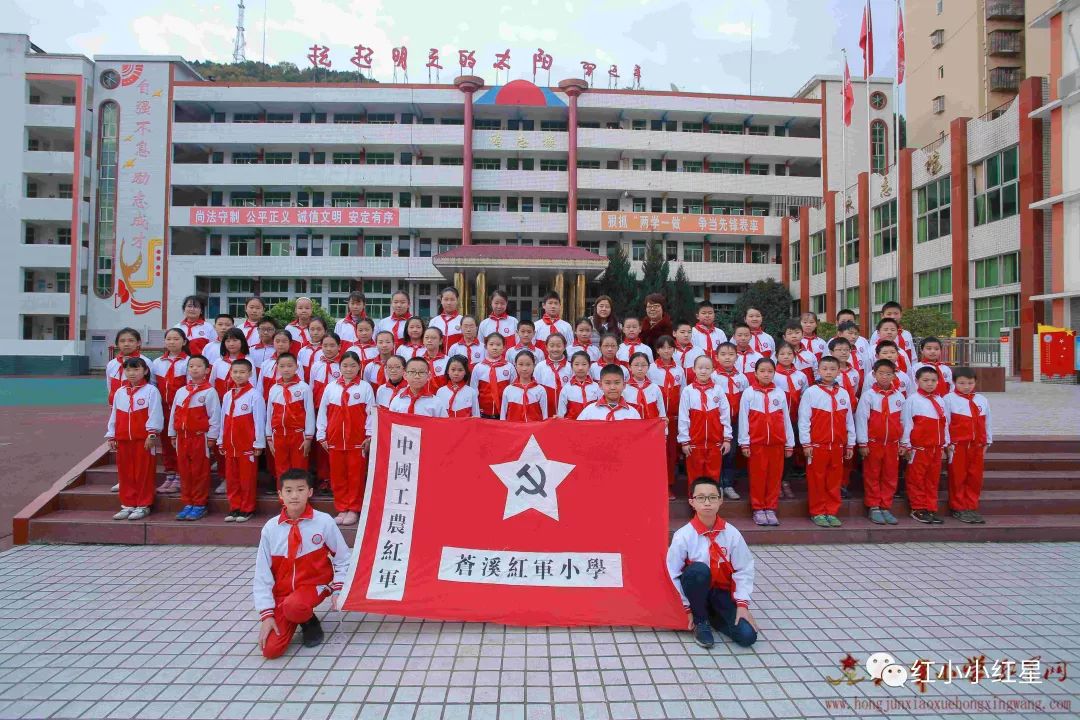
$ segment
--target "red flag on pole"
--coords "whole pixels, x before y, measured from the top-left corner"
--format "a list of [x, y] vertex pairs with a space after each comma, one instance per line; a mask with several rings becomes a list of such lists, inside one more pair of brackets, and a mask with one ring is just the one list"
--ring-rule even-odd
[[845, 53], [844, 81], [843, 82], [843, 99], [844, 97], [843, 112], [844, 122], [845, 126], [850, 126], [852, 117], [852, 111], [854, 104], [854, 92], [849, 69]]
[[864, 10], [860, 35], [859, 45], [863, 52], [864, 64], [864, 78], [870, 78], [874, 71], [874, 53], [871, 10], [869, 0], [867, 0]]
[[902, 84], [904, 80], [906, 61], [905, 34], [902, 10], [898, 3], [897, 12], [897, 19], [898, 23], [897, 28], [897, 85]]
[[660, 421], [586, 422], [555, 419], [540, 423], [493, 422], [479, 419], [444, 419], [396, 414], [380, 408], [361, 521], [344, 594], [344, 610], [458, 621], [489, 621], [528, 626], [625, 625], [683, 629], [687, 618], [665, 565], [669, 525], [663, 425]]

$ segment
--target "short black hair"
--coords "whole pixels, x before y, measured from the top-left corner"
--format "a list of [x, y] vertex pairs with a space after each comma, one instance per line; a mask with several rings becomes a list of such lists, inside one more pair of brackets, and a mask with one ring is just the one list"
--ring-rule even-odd
[[840, 363], [838, 359], [830, 355], [826, 355], [821, 358], [818, 362], [819, 369], [822, 364], [828, 363], [835, 364], [839, 368]]
[[[272, 325], [276, 331], [279, 327], [277, 322], [273, 317], [266, 316], [257, 323], [257, 327], [261, 327], [262, 325], [267, 324]], [[256, 297], [252, 299], [257, 299]]]
[[801, 323], [799, 319], [795, 318], [788, 320], [784, 325], [783, 331], [785, 333], [789, 331], [798, 330], [801, 334], [802, 330], [803, 332]]
[[897, 369], [895, 364], [891, 360], [883, 359], [879, 359], [873, 364], [872, 368], [875, 373], [879, 368], [886, 367], [891, 370], [895, 373]]
[[601, 378], [608, 375], [616, 375], [621, 379], [625, 379], [623, 368], [617, 364], [611, 363], [603, 367], [600, 373]]
[[471, 380], [471, 371], [469, 367], [469, 359], [462, 355], [453, 355], [448, 359], [444, 368], [444, 376], [449, 383], [449, 370], [451, 365], [456, 363], [462, 365], [465, 372], [463, 382], [465, 385], [469, 385]]
[[230, 363], [230, 367], [240, 366], [245, 367], [250, 371], [254, 370], [251, 362], [245, 358], [241, 358], [234, 360]]
[[974, 368], [964, 366], [966, 367], [958, 367], [952, 370], [952, 376], [954, 381], [961, 378], [965, 378], [975, 380], [977, 380], [977, 375]]
[[297, 357], [290, 352], [284, 352], [280, 353], [276, 359], [276, 362], [279, 363], [283, 359], [290, 359], [297, 363]]
[[248, 355], [250, 351], [245, 334], [241, 328], [233, 327], [226, 330], [223, 335], [219, 345], [219, 350], [220, 356], [224, 358], [228, 356], [228, 352], [225, 344], [227, 340], [232, 339], [240, 340], [241, 346], [240, 352], [244, 355]]
[[697, 307], [697, 310], [705, 309], [706, 308], [711, 309], [715, 311], [715, 308], [711, 302], [707, 301], [700, 302]]
[[718, 482], [714, 479], [706, 476], [700, 476], [692, 481], [689, 491], [691, 496], [692, 496], [699, 485], [707, 485], [716, 489], [719, 495], [720, 489]]
[[655, 342], [654, 349], [658, 349], [661, 347], [668, 346], [675, 347], [675, 341], [672, 335], [661, 335]]
[[149, 366], [142, 357], [131, 357], [124, 360], [122, 367], [125, 368], [142, 368], [144, 372], [144, 379], [149, 380], [151, 373]]
[[291, 468], [282, 473], [278, 482], [279, 491], [285, 481], [292, 480], [303, 480], [309, 488], [314, 489], [314, 482], [312, 476], [307, 470], [299, 468]]
[[936, 368], [929, 366], [922, 366], [916, 373], [916, 380], [929, 373], [931, 373], [940, 379], [940, 374]]
[[541, 305], [545, 303], [549, 300], [555, 300], [561, 303], [562, 301], [559, 292], [551, 291], [544, 295]]
[[526, 356], [531, 360], [534, 365], [537, 363], [537, 359], [533, 352], [526, 349], [522, 350], [515, 354], [514, 359], [514, 363], [515, 367], [519, 358]]
[[762, 357], [757, 360], [754, 366], [755, 371], [764, 363], [771, 365], [775, 369], [776, 364], [771, 358]]
[[343, 353], [338, 363], [342, 362], [347, 359], [353, 360], [355, 362], [363, 368], [363, 363], [360, 358], [359, 354], [351, 350], [349, 350]]
[[648, 354], [639, 351], [632, 354], [629, 359], [627, 365], [632, 364], [634, 360], [640, 357], [646, 360], [647, 365], [651, 363]]
[[364, 293], [359, 291], [353, 291], [348, 295], [347, 302], [359, 301], [366, 303], [366, 297]]
[[[418, 357], [412, 357], [406, 361], [405, 366], [407, 370], [408, 365], [415, 363], [421, 363], [425, 369], [429, 369], [428, 362], [424, 358]], [[350, 353], [346, 353], [347, 356]]]
[[856, 314], [855, 311], [849, 308], [845, 308], [840, 310], [836, 313], [836, 317], [838, 320], [840, 316], [847, 314], [855, 318]]
[[234, 321], [233, 316], [229, 313], [220, 313], [215, 316], [215, 321], [222, 318], [227, 319]]
[[211, 364], [209, 360], [204, 356], [200, 354], [196, 354], [189, 356], [188, 361], [189, 366], [192, 360], [199, 360], [203, 362], [207, 369], [209, 369]]
[[727, 341], [717, 344], [714, 352], [718, 353], [720, 349], [725, 348], [730, 348], [737, 351], [735, 344], [729, 341]]
[[519, 321], [518, 325], [518, 329], [525, 327], [529, 327], [535, 329], [535, 324], [530, 320], [524, 319]]
[[899, 351], [899, 347], [894, 341], [888, 340], [880, 340], [877, 344], [875, 348], [875, 355], [879, 355], [882, 349], [885, 348], [891, 347]]
[[882, 318], [876, 325], [876, 329], [880, 331], [881, 328], [886, 324], [894, 324], [899, 330], [899, 323], [895, 319], [891, 318]]
[[141, 343], [141, 334], [133, 328], [129, 327], [124, 327], [117, 332], [115, 336], [114, 344], [119, 345], [119, 339], [124, 335], [130, 335], [139, 343]]
[[851, 343], [848, 339], [841, 336], [837, 336], [828, 341], [828, 348], [830, 351], [839, 346], [846, 346], [849, 348], [851, 347]]
[[934, 336], [929, 336], [922, 340], [920, 346], [920, 350], [924, 349], [927, 345], [932, 343], [937, 344], [940, 348], [944, 347], [940, 339]]
[[733, 333], [739, 329], [744, 328], [750, 330], [749, 325], [743, 321], [735, 321], [732, 327]]
[[858, 324], [852, 321], [843, 321], [838, 325], [837, 330], [839, 332], [844, 332], [851, 329], [855, 329], [858, 330]]
[[571, 355], [570, 360], [571, 364], [579, 358], [579, 357], [584, 359], [591, 365], [593, 361], [590, 355], [585, 351], [576, 351]]
[[882, 312], [891, 309], [898, 309], [903, 311], [903, 306], [899, 302], [893, 301], [889, 301], [884, 303], [882, 307]]
[[365, 324], [369, 325], [373, 330], [375, 326], [375, 321], [368, 317], [364, 317], [359, 319], [356, 323], [357, 327], [361, 324]]

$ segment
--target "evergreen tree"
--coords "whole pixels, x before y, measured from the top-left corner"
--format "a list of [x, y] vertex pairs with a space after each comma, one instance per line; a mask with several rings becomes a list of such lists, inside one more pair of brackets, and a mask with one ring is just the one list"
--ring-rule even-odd
[[670, 284], [668, 295], [669, 304], [668, 311], [674, 323], [683, 320], [693, 322], [696, 315], [696, 303], [693, 290], [685, 271], [684, 266], [680, 265], [674, 279]]
[[635, 302], [637, 281], [632, 272], [630, 261], [620, 243], [615, 243], [608, 253], [609, 263], [599, 283], [599, 294], [611, 296], [612, 300], [614, 313], [619, 317], [624, 317], [627, 310]]
[[756, 307], [763, 313], [763, 329], [769, 334], [775, 336], [782, 334], [784, 324], [791, 317], [793, 300], [788, 290], [784, 285], [770, 279], [750, 284], [737, 300], [733, 308], [732, 316], [734, 320], [743, 320], [748, 307]]
[[652, 239], [647, 243], [646, 256], [642, 266], [643, 277], [638, 284], [636, 297], [631, 313], [639, 315], [644, 312], [645, 298], [650, 294], [659, 292], [666, 295], [669, 284], [669, 264], [665, 257], [664, 243], [657, 239]]

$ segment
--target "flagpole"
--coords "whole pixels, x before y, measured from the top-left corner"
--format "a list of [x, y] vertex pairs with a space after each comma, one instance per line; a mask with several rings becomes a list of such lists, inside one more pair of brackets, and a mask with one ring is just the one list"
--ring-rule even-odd
[[[872, 109], [870, 98], [871, 93], [870, 86], [871, 69], [868, 57], [872, 59], [872, 16], [870, 10], [870, 0], [866, 0], [865, 14], [867, 22], [867, 49], [864, 54], [864, 70], [866, 90], [867, 130], [868, 176], [868, 190], [871, 185], [873, 170]], [[873, 205], [868, 191], [867, 199], [868, 235], [866, 246], [872, 254], [873, 250]], [[866, 308], [865, 312], [869, 313], [868, 317], [872, 320], [873, 292], [871, 277], [871, 287], [865, 289], [865, 296], [870, 298], [870, 307]], [[867, 258], [868, 263], [872, 258]], [[886, 136], [886, 148], [888, 140]]]
[[[846, 236], [846, 203], [848, 183], [848, 162], [846, 145], [847, 123], [844, 123], [842, 133], [842, 155], [844, 164], [843, 179], [843, 185], [844, 189], [841, 213], [841, 237], [840, 246], [844, 252], [837, 254], [843, 258], [843, 302], [839, 305], [843, 308], [848, 307], [847, 303]], [[844, 62], [844, 77], [849, 73], [846, 49], [842, 50]], [[846, 91], [845, 83], [841, 82], [841, 96], [845, 105], [847, 101], [844, 96]]]
[[[897, 199], [897, 216], [894, 221], [898, 222], [899, 204], [899, 144], [900, 122], [899, 89], [899, 54], [897, 60], [897, 67], [893, 79], [892, 105], [894, 110], [894, 121], [893, 125], [894, 143], [893, 166], [897, 169], [894, 189]], [[901, 15], [901, 7], [900, 0], [896, 0], [897, 47], [895, 52], [899, 53], [899, 46]], [[897, 277], [898, 293], [900, 284], [898, 265], [898, 248], [893, 253], [893, 275]]]

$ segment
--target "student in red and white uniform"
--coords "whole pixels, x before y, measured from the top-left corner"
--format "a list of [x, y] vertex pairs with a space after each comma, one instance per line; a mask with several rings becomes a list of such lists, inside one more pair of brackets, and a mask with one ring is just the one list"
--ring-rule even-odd
[[518, 323], [517, 330], [517, 343], [505, 349], [505, 360], [513, 366], [518, 353], [524, 350], [529, 351], [537, 359], [545, 353], [545, 346], [535, 341], [535, 326], [530, 320], [523, 320]]
[[248, 358], [252, 363], [257, 372], [261, 371], [263, 363], [274, 354], [273, 337], [278, 330], [277, 323], [271, 318], [264, 318], [257, 324], [257, 333], [256, 342], [253, 346], [249, 341], [249, 353]]
[[630, 358], [635, 354], [640, 352], [645, 354], [650, 364], [654, 358], [652, 349], [642, 341], [640, 336], [641, 328], [641, 322], [638, 318], [631, 316], [623, 319], [623, 341], [619, 346], [616, 356], [617, 361], [621, 366], [629, 368]]
[[872, 367], [875, 361], [874, 353], [868, 340], [860, 335], [859, 326], [856, 320], [856, 315], [854, 311], [849, 309], [841, 309], [836, 316], [837, 333], [848, 339], [852, 346], [853, 350], [852, 354], [853, 358], [852, 363], [866, 375], [872, 373]]
[[637, 410], [642, 419], [667, 418], [667, 411], [661, 387], [651, 381], [649, 377], [650, 360], [644, 352], [638, 352], [630, 357], [629, 369], [631, 376], [624, 389], [623, 396], [629, 404]]
[[[781, 341], [773, 355], [777, 363], [773, 381], [786, 395], [793, 427], [797, 427], [799, 401], [802, 393], [809, 384], [804, 373], [794, 366], [797, 351], [791, 344]], [[802, 467], [805, 461], [805, 457], [799, 450], [799, 438], [796, 432], [796, 451], [786, 464]], [[795, 495], [790, 483], [786, 478], [781, 481], [781, 498], [786, 499], [794, 499]]]
[[283, 507], [281, 513], [267, 521], [261, 532], [253, 581], [254, 606], [260, 617], [259, 646], [264, 657], [270, 659], [282, 656], [290, 643], [298, 625], [301, 629], [304, 647], [315, 647], [323, 641], [324, 634], [314, 610], [325, 598], [332, 597], [331, 609], [339, 610], [339, 598], [349, 566], [350, 551], [337, 527], [326, 513], [313, 509], [309, 502], [314, 490], [310, 477], [304, 470], [292, 470], [282, 476], [278, 495]]
[[250, 297], [245, 304], [245, 318], [234, 320], [234, 326], [242, 330], [250, 347], [257, 344], [259, 336], [258, 331], [259, 322], [263, 319], [266, 311], [266, 306], [262, 299], [258, 297]]
[[443, 385], [438, 389], [436, 396], [447, 409], [447, 417], [455, 418], [468, 417], [480, 417], [478, 398], [478, 393], [470, 384], [470, 372], [469, 363], [460, 355], [451, 356], [446, 365]]
[[[273, 340], [273, 354], [265, 360], [259, 370], [260, 385], [264, 400], [268, 399], [271, 387], [278, 382], [279, 374], [277, 361], [283, 354], [290, 354], [289, 350], [291, 346], [291, 336], [286, 330], [280, 330], [275, 333]], [[305, 381], [304, 370], [300, 367], [297, 357], [293, 356], [297, 366], [296, 375], [300, 381]]]
[[436, 327], [442, 334], [444, 343], [441, 349], [443, 353], [448, 354], [449, 348], [459, 342], [463, 335], [461, 328], [462, 317], [459, 311], [459, 297], [457, 289], [453, 287], [445, 287], [440, 294], [441, 313], [431, 318], [428, 324], [429, 327]]
[[573, 327], [565, 320], [561, 319], [562, 304], [560, 295], [553, 291], [545, 295], [542, 302], [544, 312], [540, 319], [535, 326], [535, 335], [536, 341], [541, 347], [545, 346], [549, 336], [554, 333], [560, 333], [568, 345], [574, 337]]
[[818, 364], [819, 381], [805, 390], [800, 402], [798, 418], [800, 441], [806, 460], [809, 508], [812, 522], [821, 527], [841, 527], [841, 522], [837, 516], [841, 502], [840, 489], [842, 485], [844, 462], [852, 457], [856, 439], [854, 425], [854, 410], [847, 395], [836, 381], [839, 370], [839, 362], [827, 354]]
[[[901, 391], [905, 396], [909, 396], [917, 390], [913, 377], [906, 372], [900, 371], [901, 359], [904, 355], [893, 341], [883, 340], [878, 342], [877, 351], [877, 359], [885, 359], [893, 363], [896, 369], [893, 380], [895, 388]], [[871, 382], [869, 378], [864, 381], [864, 390]]]
[[547, 391], [534, 380], [535, 360], [532, 353], [522, 350], [515, 359], [514, 367], [516, 378], [502, 391], [502, 401], [499, 419], [520, 422], [536, 422], [547, 419], [548, 415]]
[[875, 351], [879, 348], [882, 342], [888, 341], [896, 344], [898, 351], [898, 356], [895, 361], [898, 373], [906, 374], [914, 385], [915, 376], [913, 370], [914, 362], [907, 353], [900, 345], [899, 325], [896, 320], [889, 318], [884, 318], [878, 322], [878, 329], [876, 335]]
[[391, 315], [378, 321], [375, 328], [376, 332], [389, 331], [394, 335], [396, 345], [399, 346], [406, 342], [406, 322], [413, 317], [410, 311], [410, 299], [408, 293], [402, 290], [398, 290], [391, 297]]
[[[234, 387], [232, 379], [231, 368], [234, 361], [247, 358], [249, 350], [242, 331], [238, 328], [230, 328], [226, 333], [220, 344], [220, 357], [213, 363], [211, 379], [221, 399], [225, 394]], [[251, 379], [254, 384], [258, 383], [257, 371]]]
[[694, 361], [694, 380], [682, 390], [679, 407], [678, 434], [677, 439], [685, 456], [687, 475], [690, 479], [705, 477], [715, 481], [719, 480], [722, 464], [722, 457], [729, 452], [733, 438], [729, 403], [722, 388], [713, 382], [713, 361], [703, 354]]
[[732, 341], [735, 346], [736, 354], [734, 366], [737, 372], [744, 374], [748, 379], [754, 375], [757, 361], [764, 356], [754, 351], [751, 346], [752, 334], [748, 325], [742, 322], [736, 322], [733, 328]]
[[573, 371], [566, 357], [566, 341], [558, 332], [548, 338], [546, 357], [539, 357], [534, 376], [537, 383], [544, 387], [547, 395], [547, 417], [557, 417], [559, 398], [563, 385], [570, 381], [573, 375]]
[[802, 341], [803, 335], [802, 326], [798, 320], [790, 320], [784, 327], [784, 341], [792, 346], [796, 350], [794, 362], [794, 366], [806, 376], [807, 384], [812, 386], [816, 381], [817, 375], [818, 359], [814, 352], [804, 348]]
[[400, 356], [394, 355], [383, 364], [383, 380], [378, 386], [374, 385], [377, 406], [388, 408], [393, 397], [407, 387], [405, 379], [405, 362]]
[[818, 319], [816, 313], [810, 312], [803, 312], [799, 319], [800, 324], [803, 331], [803, 336], [801, 342], [802, 349], [813, 353], [816, 359], [820, 360], [820, 358], [828, 354], [827, 343], [817, 335]]
[[178, 389], [172, 405], [168, 433], [177, 457], [180, 485], [180, 495], [183, 507], [176, 517], [179, 520], [199, 520], [206, 516], [211, 485], [211, 452], [215, 447], [220, 430], [221, 410], [219, 397], [209, 381], [210, 366], [204, 357], [197, 355], [188, 360], [189, 383]]
[[221, 409], [222, 422], [219, 449], [224, 458], [224, 471], [230, 512], [224, 520], [228, 522], [246, 522], [254, 516], [256, 505], [257, 458], [265, 447], [265, 406], [261, 393], [251, 383], [252, 367], [247, 359], [237, 359], [231, 366], [231, 388], [224, 396]]
[[858, 403], [858, 398], [862, 391], [863, 384], [862, 380], [863, 376], [850, 362], [852, 347], [846, 338], [837, 336], [831, 339], [828, 344], [828, 353], [837, 359], [840, 365], [840, 371], [838, 375], [838, 382], [848, 395], [852, 407], [856, 407]]
[[476, 319], [471, 316], [462, 316], [460, 323], [460, 327], [462, 335], [461, 339], [450, 347], [446, 353], [449, 358], [458, 355], [466, 358], [471, 368], [483, 360], [485, 353], [483, 343], [478, 337], [478, 325]]
[[309, 323], [307, 331], [310, 342], [302, 346], [298, 352], [293, 352], [291, 348], [296, 346], [290, 341], [290, 352], [296, 356], [300, 370], [306, 382], [311, 382], [311, 372], [322, 351], [322, 342], [329, 332], [327, 325], [321, 318], [313, 317]]
[[275, 474], [280, 478], [290, 468], [308, 468], [312, 442], [315, 435], [316, 413], [310, 386], [299, 377], [296, 359], [291, 353], [283, 352], [277, 359], [277, 379], [271, 387], [266, 403], [266, 423], [265, 433], [268, 448], [273, 456]]
[[572, 357], [572, 355], [578, 352], [585, 352], [589, 357], [591, 362], [596, 361], [600, 355], [598, 346], [592, 342], [593, 334], [592, 325], [590, 320], [586, 318], [582, 318], [576, 324], [574, 330], [575, 336], [573, 341], [567, 350], [567, 354]]
[[151, 379], [149, 367], [141, 357], [125, 359], [123, 369], [126, 384], [115, 393], [105, 436], [116, 458], [121, 510], [112, 517], [117, 520], [141, 520], [149, 514], [154, 497], [154, 482], [156, 470], [156, 450], [159, 436], [164, 426], [161, 398]]
[[448, 417], [448, 408], [432, 388], [433, 380], [430, 367], [423, 358], [413, 358], [406, 363], [406, 387], [396, 393], [390, 401], [388, 409], [393, 412], [430, 417]]
[[947, 363], [941, 362], [942, 349], [942, 342], [938, 338], [930, 336], [923, 340], [921, 346], [921, 360], [912, 366], [912, 373], [916, 372], [922, 367], [932, 367], [937, 371], [941, 380], [938, 384], [935, 392], [941, 397], [945, 397], [955, 389], [952, 369]]
[[570, 364], [573, 375], [563, 386], [560, 393], [556, 412], [557, 416], [569, 419], [577, 419], [582, 410], [589, 404], [599, 399], [602, 394], [600, 387], [591, 377], [589, 373], [592, 364], [588, 354], [582, 351], [578, 351], [572, 356]]
[[441, 331], [436, 327], [428, 327], [423, 334], [424, 353], [416, 357], [425, 361], [429, 368], [429, 391], [433, 395], [445, 381], [445, 367], [449, 358], [443, 352], [444, 343]]
[[901, 353], [905, 355], [909, 365], [914, 363], [916, 356], [916, 347], [911, 333], [903, 328], [902, 323], [903, 308], [901, 304], [891, 300], [883, 305], [881, 313], [882, 319], [888, 319], [896, 322], [897, 332], [896, 337], [882, 338], [878, 330], [874, 332], [869, 341], [870, 348], [875, 348], [880, 339], [892, 339], [897, 345]]
[[[136, 358], [142, 359], [149, 369], [152, 361], [141, 353], [141, 336], [139, 332], [131, 328], [123, 328], [116, 334], [114, 343], [117, 355], [107, 363], [106, 373], [107, 401], [111, 407], [116, 391], [127, 382], [123, 367], [126, 360]], [[151, 368], [148, 381], [152, 384], [156, 382]]]
[[935, 393], [940, 378], [934, 368], [924, 367], [917, 372], [916, 382], [919, 389], [905, 400], [902, 410], [903, 433], [901, 439], [901, 445], [907, 456], [906, 487], [912, 517], [921, 523], [938, 524], [944, 523], [937, 511], [941, 467], [943, 459], [951, 461], [953, 449], [950, 433], [950, 407]]
[[201, 354], [213, 365], [221, 356], [220, 346], [226, 332], [234, 327], [234, 318], [229, 314], [222, 314], [216, 316], [213, 323], [213, 327], [215, 331], [215, 339], [205, 344]]
[[339, 513], [334, 522], [348, 527], [357, 523], [362, 505], [367, 465], [367, 454], [374, 429], [377, 409], [375, 396], [370, 385], [359, 377], [360, 361], [356, 353], [349, 351], [343, 355], [340, 365], [342, 375], [325, 389], [319, 406], [316, 424], [316, 439], [329, 456], [331, 485], [333, 492], [335, 508]]
[[290, 352], [296, 356], [302, 347], [315, 343], [309, 333], [308, 327], [314, 315], [314, 303], [309, 297], [300, 297], [295, 301], [294, 320], [286, 325], [286, 329], [294, 339]]
[[667, 459], [669, 482], [669, 499], [675, 499], [674, 489], [675, 473], [679, 451], [677, 436], [678, 412], [682, 389], [686, 383], [685, 374], [674, 359], [675, 343], [672, 336], [664, 335], [657, 339], [655, 347], [656, 359], [649, 368], [647, 377], [660, 388], [663, 395], [668, 422], [667, 435]]
[[346, 350], [352, 349], [353, 345], [357, 343], [359, 338], [359, 324], [361, 320], [368, 320], [371, 324], [371, 329], [368, 334], [369, 338], [374, 331], [374, 322], [367, 317], [366, 310], [366, 297], [362, 292], [354, 291], [349, 294], [347, 301], [347, 315], [335, 324], [334, 331], [341, 339]]
[[405, 328], [405, 341], [397, 346], [395, 353], [404, 360], [408, 360], [421, 355], [425, 352], [423, 338], [426, 328], [423, 320], [417, 316], [413, 316], [406, 321]]
[[752, 350], [763, 357], [771, 358], [775, 350], [775, 342], [772, 336], [765, 332], [763, 328], [763, 315], [760, 309], [753, 307], [749, 307], [744, 316], [744, 321], [752, 334], [749, 344]]
[[704, 302], [699, 305], [697, 312], [697, 323], [693, 326], [691, 334], [691, 343], [711, 359], [715, 359], [715, 354], [718, 346], [722, 343], [727, 342], [727, 337], [723, 330], [715, 327], [715, 310], [710, 302]]
[[373, 359], [364, 366], [363, 378], [375, 388], [385, 383], [386, 377], [384, 368], [386, 363], [391, 357], [395, 357], [395, 341], [393, 335], [388, 331], [382, 331], [375, 336], [375, 345], [377, 353]]
[[864, 502], [870, 520], [876, 524], [898, 524], [891, 512], [891, 506], [897, 489], [900, 449], [900, 440], [902, 433], [901, 413], [905, 398], [902, 392], [894, 387], [895, 365], [889, 360], [879, 360], [874, 364], [872, 372], [873, 383], [864, 390], [857, 407], [855, 417], [856, 436], [861, 457], [864, 489]]
[[502, 334], [492, 333], [486, 337], [485, 344], [486, 356], [480, 364], [474, 366], [471, 377], [471, 385], [477, 390], [481, 417], [489, 419], [499, 418], [502, 407], [502, 397], [505, 390], [517, 377], [515, 368], [504, 359], [504, 340]]
[[599, 387], [602, 394], [600, 398], [584, 407], [575, 419], [583, 421], [604, 421], [608, 422], [626, 420], [636, 420], [641, 419], [641, 413], [625, 399], [625, 382], [621, 373], [616, 371], [620, 367], [612, 364], [604, 368], [601, 374]]
[[675, 344], [674, 360], [684, 372], [688, 382], [692, 382], [694, 361], [699, 357], [705, 354], [703, 350], [693, 345], [691, 341], [693, 327], [689, 322], [676, 321], [674, 334]]
[[[732, 424], [732, 436], [737, 437], [739, 429], [737, 426], [742, 392], [751, 384], [747, 375], [736, 368], [737, 350], [732, 342], [723, 342], [716, 348], [714, 365], [715, 370], [711, 377], [713, 383], [723, 391], [727, 400]], [[719, 483], [726, 498], [732, 500], [737, 500], [741, 498], [734, 488], [737, 448], [733, 442], [723, 460], [723, 468]]]
[[785, 392], [773, 383], [775, 364], [770, 358], [760, 358], [754, 370], [754, 382], [744, 391], [740, 405], [738, 427], [738, 443], [744, 457], [748, 458], [748, 470], [750, 485], [750, 496], [754, 522], [758, 525], [776, 526], [780, 524], [776, 515], [786, 457], [792, 457], [795, 441]]
[[328, 333], [321, 341], [321, 351], [313, 357], [310, 368], [310, 372], [306, 377], [306, 381], [312, 387], [313, 401], [316, 407], [321, 403], [322, 394], [329, 385], [334, 383], [341, 377], [340, 360], [342, 356], [339, 339], [335, 333]]
[[175, 326], [184, 332], [192, 354], [203, 354], [204, 348], [209, 344], [218, 342], [221, 336], [216, 329], [205, 317], [205, 304], [202, 298], [193, 295], [185, 297], [182, 303], [182, 309], [183, 319]]
[[602, 370], [607, 366], [613, 364], [623, 368], [624, 382], [629, 381], [629, 369], [619, 363], [617, 356], [618, 348], [618, 340], [616, 336], [612, 334], [604, 334], [599, 342], [600, 358], [593, 362], [590, 368], [590, 375], [594, 381], [599, 383]]
[[[182, 330], [171, 327], [164, 335], [164, 354], [152, 362], [151, 368], [162, 402], [163, 415], [166, 421], [165, 434], [169, 431], [168, 423], [171, 413], [171, 406], [177, 391], [187, 383], [187, 368], [189, 356], [187, 339]], [[179, 492], [180, 484], [175, 450], [170, 443], [164, 441], [161, 445], [163, 463], [166, 475], [164, 482], [157, 489], [158, 493]]]
[[989, 402], [985, 396], [976, 392], [976, 374], [972, 368], [960, 367], [952, 374], [956, 384], [955, 390], [943, 399], [950, 421], [949, 431], [954, 450], [948, 469], [949, 477], [949, 506], [953, 516], [962, 522], [980, 524], [986, 522], [977, 511], [983, 483], [985, 453], [993, 441], [993, 435]]
[[508, 296], [504, 291], [496, 289], [489, 295], [489, 302], [491, 309], [490, 315], [482, 320], [479, 325], [478, 336], [485, 341], [493, 333], [499, 334], [504, 339], [504, 348], [512, 345], [517, 334], [518, 319], [507, 314]]

